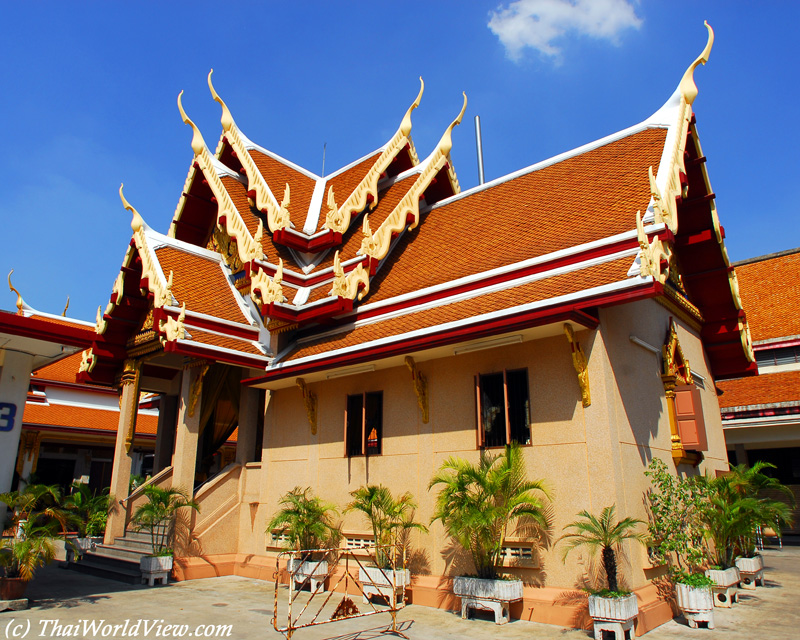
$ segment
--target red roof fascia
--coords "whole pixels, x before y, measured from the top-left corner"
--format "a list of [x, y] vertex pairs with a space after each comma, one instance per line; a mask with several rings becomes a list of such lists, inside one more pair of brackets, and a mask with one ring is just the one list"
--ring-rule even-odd
[[93, 328], [52, 323], [42, 320], [6, 312], [0, 312], [0, 332], [6, 333], [22, 337], [40, 340], [56, 344], [61, 344], [84, 349], [89, 348], [96, 335]]
[[655, 280], [625, 291], [602, 295], [575, 303], [564, 304], [542, 309], [537, 309], [487, 321], [471, 323], [457, 328], [438, 331], [433, 330], [425, 335], [388, 344], [379, 345], [360, 351], [351, 350], [347, 353], [339, 354], [269, 372], [265, 375], [243, 380], [242, 384], [253, 385], [342, 366], [358, 364], [420, 350], [456, 344], [465, 340], [472, 340], [562, 321], [571, 320], [595, 328], [600, 322], [587, 309], [597, 306], [611, 306], [632, 300], [653, 297], [663, 293], [663, 286]]
[[[184, 324], [221, 333], [228, 335], [246, 339], [257, 340], [259, 335], [258, 329], [247, 325], [233, 325], [228, 323], [220, 322], [212, 318], [199, 317], [187, 311], [184, 321]], [[166, 320], [167, 316], [177, 320], [181, 312], [173, 309], [169, 310], [162, 308], [156, 308], [154, 311], [154, 327], [156, 327], [161, 320]]]
[[323, 303], [317, 304], [312, 307], [295, 309], [273, 303], [262, 305], [261, 310], [262, 317], [276, 319], [293, 323], [302, 324], [312, 322], [322, 322], [340, 314], [350, 312], [353, 307], [353, 300], [341, 297], [328, 297]]
[[340, 245], [342, 240], [342, 234], [329, 229], [326, 233], [321, 234], [314, 237], [310, 237], [290, 229], [281, 229], [273, 232], [272, 238], [275, 243], [303, 252], [310, 253], [316, 253]]

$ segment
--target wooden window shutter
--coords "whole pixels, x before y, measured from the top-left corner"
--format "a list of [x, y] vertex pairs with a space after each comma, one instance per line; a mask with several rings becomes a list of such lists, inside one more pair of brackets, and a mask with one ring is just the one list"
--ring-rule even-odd
[[679, 385], [675, 390], [675, 408], [679, 434], [684, 448], [688, 450], [704, 451], [708, 449], [699, 388], [693, 385]]

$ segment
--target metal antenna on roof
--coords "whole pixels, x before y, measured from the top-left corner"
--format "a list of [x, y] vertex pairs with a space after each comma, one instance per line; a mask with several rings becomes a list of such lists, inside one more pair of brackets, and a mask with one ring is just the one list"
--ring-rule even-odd
[[475, 125], [476, 144], [477, 150], [478, 174], [479, 184], [483, 185], [485, 181], [484, 176], [484, 169], [482, 145], [480, 118], [477, 114], [474, 119]]
[[323, 145], [323, 151], [322, 168], [322, 172], [321, 177], [324, 177], [325, 173], [325, 163], [326, 147], [327, 143], [325, 142]]

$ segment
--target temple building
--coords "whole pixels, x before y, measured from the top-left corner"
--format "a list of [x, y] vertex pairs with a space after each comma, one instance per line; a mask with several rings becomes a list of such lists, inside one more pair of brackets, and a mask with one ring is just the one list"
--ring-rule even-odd
[[[726, 442], [731, 463], [752, 465], [759, 460], [773, 464], [777, 467], [772, 473], [785, 485], [792, 487], [796, 497], [800, 497], [800, 314], [797, 307], [800, 302], [800, 248], [740, 261], [735, 264], [740, 284], [742, 302], [748, 314], [759, 376], [720, 382], [720, 403]], [[800, 511], [796, 511], [792, 534], [800, 534]]]
[[[728, 468], [715, 384], [720, 380], [758, 373], [748, 327], [726, 248], [692, 104], [697, 94], [693, 70], [707, 60], [714, 37], [709, 27], [709, 42], [665, 104], [639, 124], [463, 192], [450, 156], [453, 131], [465, 115], [466, 95], [433, 150], [418, 150], [411, 137], [413, 111], [422, 104], [423, 86], [385, 145], [327, 176], [318, 176], [256, 144], [243, 133], [209, 78], [209, 89], [222, 110], [222, 133], [213, 152], [178, 100], [182, 120], [191, 127], [194, 158], [166, 234], [156, 231], [135, 208], [135, 184], [120, 192], [134, 230], [109, 300], [99, 311], [92, 345], [82, 353], [78, 382], [120, 389], [121, 403], [111, 483], [111, 494], [125, 497], [134, 458], [138, 400], [142, 390], [160, 395], [152, 483], [191, 490], [201, 509], [191, 517], [189, 541], [176, 549], [178, 579], [232, 574], [272, 579], [280, 540], [266, 529], [281, 496], [298, 485], [343, 508], [354, 490], [370, 482], [415, 495], [419, 521], [429, 521], [436, 499], [427, 484], [446, 457], [477, 459], [482, 450], [499, 451], [509, 442], [521, 445], [529, 477], [545, 480], [552, 493], [554, 536], [583, 509], [596, 513], [614, 503], [620, 515], [644, 518], [645, 467], [656, 456], [683, 475]], [[525, 597], [512, 614], [569, 626], [582, 606], [562, 596], [585, 580], [586, 566], [524, 538], [512, 538], [506, 551], [508, 571], [524, 578]], [[449, 577], [465, 569], [466, 555], [446, 553], [451, 543], [437, 522], [427, 534], [415, 533], [413, 603], [452, 607]], [[673, 617], [650, 580], [665, 569], [650, 566], [645, 552], [630, 545], [623, 583], [639, 595], [639, 634]], [[108, 521], [106, 545], [123, 537], [139, 493]], [[342, 518], [348, 545], [371, 536], [356, 513]], [[235, 458], [228, 463], [217, 452], [238, 428]]]

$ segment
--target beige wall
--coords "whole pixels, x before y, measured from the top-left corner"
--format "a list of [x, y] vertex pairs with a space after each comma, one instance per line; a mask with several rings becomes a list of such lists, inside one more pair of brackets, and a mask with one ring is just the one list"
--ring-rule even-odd
[[[240, 478], [239, 547], [230, 552], [265, 555], [266, 523], [277, 508], [279, 497], [296, 486], [312, 486], [316, 494], [342, 508], [350, 499], [349, 493], [366, 483], [385, 484], [395, 493], [410, 491], [419, 502], [418, 519], [427, 524], [433, 511], [435, 495], [426, 489], [433, 472], [451, 454], [477, 461], [474, 374], [528, 368], [532, 418], [532, 446], [523, 448], [530, 478], [545, 480], [552, 494], [554, 538], [583, 509], [598, 513], [605, 505], [616, 504], [619, 515], [646, 519], [643, 498], [648, 483], [642, 472], [654, 455], [671, 462], [670, 435], [659, 357], [630, 341], [630, 334], [660, 348], [667, 334], [670, 312], [652, 300], [601, 310], [599, 330], [576, 333], [588, 357], [592, 404], [584, 410], [567, 340], [561, 336], [418, 363], [418, 368], [429, 380], [430, 422], [423, 425], [407, 367], [398, 367], [308, 385], [318, 398], [318, 432], [312, 436], [299, 388], [274, 391], [266, 412], [262, 464], [248, 466]], [[344, 456], [343, 434], [346, 396], [371, 391], [383, 391], [383, 455], [365, 458]], [[693, 370], [707, 378], [703, 402], [710, 449], [701, 469], [723, 469], [726, 455], [714, 386], [697, 335], [679, 321], [680, 342]], [[582, 585], [586, 575], [585, 558], [576, 552], [563, 564], [559, 548], [542, 553], [540, 568], [517, 571], [529, 583], [563, 587]], [[459, 572], [466, 561], [462, 553], [450, 568], [441, 554], [449, 542], [438, 522], [427, 535], [416, 535], [415, 542], [425, 561], [416, 568], [435, 575]], [[645, 584], [644, 551], [629, 544], [625, 575], [630, 588]], [[367, 532], [367, 526], [356, 513], [342, 518], [345, 532]]]

